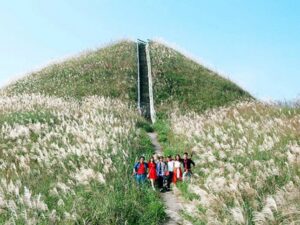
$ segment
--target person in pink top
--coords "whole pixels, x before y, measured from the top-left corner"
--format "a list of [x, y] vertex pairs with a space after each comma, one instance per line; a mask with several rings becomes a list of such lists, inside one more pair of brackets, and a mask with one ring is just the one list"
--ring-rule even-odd
[[182, 171], [181, 167], [182, 161], [179, 154], [177, 154], [174, 161], [174, 167], [173, 178], [173, 182], [176, 186], [176, 184], [178, 180], [181, 181], [182, 179]]

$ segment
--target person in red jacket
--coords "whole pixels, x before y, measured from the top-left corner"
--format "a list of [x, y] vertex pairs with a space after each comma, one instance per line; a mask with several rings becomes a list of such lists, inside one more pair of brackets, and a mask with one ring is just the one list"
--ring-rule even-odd
[[154, 187], [155, 181], [157, 178], [156, 164], [154, 160], [154, 157], [151, 157], [148, 163], [148, 176], [147, 176], [151, 183], [152, 189], [155, 190], [155, 185]]
[[138, 184], [144, 184], [146, 179], [147, 172], [148, 166], [148, 164], [143, 161], [145, 161], [145, 157], [143, 156], [141, 156], [139, 162], [136, 162], [134, 166], [133, 173], [133, 174], [135, 177]]

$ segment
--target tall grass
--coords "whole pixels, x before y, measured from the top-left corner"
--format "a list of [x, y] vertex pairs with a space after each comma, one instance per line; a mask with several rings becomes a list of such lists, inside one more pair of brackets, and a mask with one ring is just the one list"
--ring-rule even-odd
[[184, 217], [189, 218], [195, 224], [298, 224], [300, 217], [300, 169], [299, 165], [300, 159], [300, 112], [299, 108], [290, 108], [250, 101], [210, 110], [203, 114], [192, 112], [182, 113], [178, 110], [174, 110], [169, 119], [171, 130], [177, 138], [172, 139], [171, 146], [183, 142], [186, 146], [190, 146], [190, 151], [195, 152], [194, 158], [196, 162], [193, 179], [191, 183], [181, 188], [183, 195], [189, 202], [185, 207]]
[[142, 154], [148, 156], [153, 153], [153, 148], [145, 132], [137, 127], [137, 121], [141, 120], [134, 111], [128, 108], [128, 104], [118, 100], [92, 96], [85, 98], [80, 101], [73, 99], [65, 100], [61, 98], [38, 95], [21, 95], [0, 98], [0, 144], [1, 148], [0, 171], [1, 178], [0, 185], [0, 224], [20, 224], [157, 224], [164, 219], [164, 209], [157, 193], [153, 192], [146, 184], [143, 188], [137, 186], [131, 175], [134, 161], [138, 155]]

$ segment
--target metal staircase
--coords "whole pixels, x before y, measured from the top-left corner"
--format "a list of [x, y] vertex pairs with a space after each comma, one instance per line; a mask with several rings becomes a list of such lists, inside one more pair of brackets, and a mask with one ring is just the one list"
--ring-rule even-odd
[[142, 115], [153, 123], [155, 122], [155, 114], [153, 100], [152, 82], [151, 67], [150, 56], [149, 51], [149, 47], [148, 43], [138, 39], [137, 44], [137, 57], [138, 75], [137, 79], [138, 91], [138, 108], [141, 115]]

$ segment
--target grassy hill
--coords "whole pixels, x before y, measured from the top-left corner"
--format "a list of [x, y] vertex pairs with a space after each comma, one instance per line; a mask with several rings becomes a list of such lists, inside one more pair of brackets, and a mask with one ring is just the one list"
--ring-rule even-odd
[[[136, 61], [136, 43], [131, 41], [121, 41], [103, 48], [85, 53], [80, 56], [58, 63], [53, 64], [39, 71], [33, 73], [7, 87], [5, 93], [11, 95], [25, 93], [41, 93], [47, 95], [62, 97], [74, 97], [78, 99], [87, 96], [96, 95], [117, 98], [135, 103], [137, 98], [136, 83], [137, 70]], [[154, 100], [156, 111], [163, 112], [173, 107], [173, 105], [178, 105], [180, 109], [185, 110], [203, 111], [209, 108], [221, 106], [225, 105], [233, 101], [251, 97], [248, 93], [229, 80], [225, 79], [214, 72], [200, 65], [189, 59], [179, 52], [156, 42], [150, 42], [150, 49], [153, 78]]]
[[[0, 185], [0, 223], [35, 224], [149, 224], [158, 224], [165, 216], [162, 204], [157, 194], [147, 188], [139, 189], [131, 178], [132, 164], [140, 154], [149, 156], [153, 150], [144, 130], [139, 128], [147, 123], [135, 112], [137, 67], [136, 63], [136, 43], [129, 41], [123, 41], [46, 67], [23, 78], [1, 90], [0, 99], [0, 174], [2, 178]], [[153, 41], [150, 46], [154, 85], [155, 108], [159, 115], [164, 115], [164, 119], [158, 121], [154, 128], [159, 132], [161, 140], [167, 145], [166, 152], [181, 151], [181, 135], [175, 135], [171, 114], [175, 107], [181, 112], [202, 112], [207, 109], [226, 105], [251, 96], [233, 83], [185, 57], [181, 53]]]

